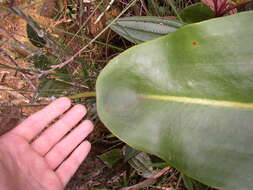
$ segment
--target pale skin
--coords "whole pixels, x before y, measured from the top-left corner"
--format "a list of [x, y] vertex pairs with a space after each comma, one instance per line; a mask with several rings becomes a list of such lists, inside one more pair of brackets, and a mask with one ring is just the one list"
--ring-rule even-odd
[[29, 117], [14, 129], [0, 137], [0, 189], [7, 190], [63, 190], [64, 188], [88, 154], [90, 150], [91, 146], [89, 142], [84, 140], [93, 129], [93, 125], [91, 121], [87, 120], [81, 121], [86, 113], [86, 108], [81, 105], [76, 105], [71, 108], [71, 103], [69, 99], [64, 97], [58, 99], [43, 109]]

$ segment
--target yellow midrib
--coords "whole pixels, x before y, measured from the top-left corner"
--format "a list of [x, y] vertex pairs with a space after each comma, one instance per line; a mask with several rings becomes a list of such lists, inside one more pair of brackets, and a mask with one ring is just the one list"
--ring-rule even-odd
[[208, 99], [194, 98], [185, 97], [175, 96], [159, 95], [155, 95], [141, 94], [140, 97], [147, 99], [159, 100], [163, 101], [178, 102], [183, 103], [196, 104], [212, 106], [226, 107], [239, 108], [253, 109], [253, 103], [246, 103], [230, 101], [224, 101]]

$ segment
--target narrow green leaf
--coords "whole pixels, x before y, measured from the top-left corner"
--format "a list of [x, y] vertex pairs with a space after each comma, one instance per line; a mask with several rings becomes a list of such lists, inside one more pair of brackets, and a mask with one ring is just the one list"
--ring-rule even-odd
[[206, 4], [202, 3], [196, 3], [192, 5], [187, 7], [179, 14], [182, 19], [185, 23], [193, 23], [202, 21], [213, 18], [214, 17], [214, 13]]
[[188, 190], [194, 190], [194, 185], [191, 179], [192, 178], [190, 178], [183, 174], [181, 174], [182, 176], [183, 181], [185, 186], [187, 189]]
[[46, 41], [42, 38], [38, 36], [37, 32], [28, 24], [26, 26], [27, 31], [27, 35], [30, 41], [33, 45], [37, 47], [42, 48], [46, 45]]
[[183, 24], [176, 20], [167, 19], [155, 17], [127, 17], [125, 18], [121, 18], [117, 20], [118, 21], [113, 24], [112, 24], [110, 28], [117, 33], [128, 40], [136, 44], [151, 40], [165, 35], [167, 34], [175, 31], [182, 26], [183, 26]]
[[111, 166], [117, 163], [117, 160], [118, 162], [121, 158], [122, 160], [122, 150], [120, 149], [114, 149], [112, 150], [107, 152], [103, 154], [98, 156], [106, 165]]
[[97, 108], [100, 119], [114, 135], [136, 149], [156, 155], [186, 175], [209, 186], [225, 190], [238, 189], [253, 190], [253, 149], [251, 145], [253, 141], [253, 63], [253, 27], [252, 23], [253, 17], [253, 12], [249, 11], [230, 16], [213, 19], [203, 22], [187, 25], [170, 34], [134, 47], [114, 58], [101, 73], [96, 83], [97, 99]]
[[62, 82], [51, 79], [44, 78], [40, 80], [39, 89], [39, 94], [40, 92], [41, 96], [48, 97], [52, 96], [59, 95], [66, 91], [70, 88], [70, 85], [67, 84]]
[[32, 56], [32, 59], [34, 67], [42, 70], [46, 70], [50, 68], [49, 65], [50, 65], [50, 61], [48, 57], [45, 55], [36, 55]]

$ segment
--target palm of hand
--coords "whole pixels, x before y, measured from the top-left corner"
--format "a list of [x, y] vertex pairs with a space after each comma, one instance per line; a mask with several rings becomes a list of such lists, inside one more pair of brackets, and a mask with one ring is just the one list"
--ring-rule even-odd
[[[57, 190], [62, 190], [83, 160], [87, 155], [90, 149], [90, 143], [86, 141], [82, 142], [83, 139], [91, 132], [93, 127], [91, 122], [87, 120], [81, 123], [66, 136], [65, 136], [82, 118], [85, 115], [86, 111], [84, 107], [80, 105], [76, 105], [59, 120], [46, 130], [38, 137], [38, 135], [50, 122], [67, 110], [70, 106], [70, 102], [67, 98], [62, 98], [57, 100], [47, 107], [27, 119], [17, 127], [0, 138], [0, 189], [15, 190], [20, 189], [33, 190], [31, 189], [42, 190], [52, 189]], [[51, 114], [49, 116], [48, 114], [50, 110]]]
[[[9, 179], [17, 179], [16, 184], [11, 181], [8, 185], [13, 187], [10, 189], [15, 189], [15, 187], [21, 186], [25, 189], [53, 189], [57, 190], [63, 189], [63, 185], [59, 178], [49, 166], [46, 160], [32, 149], [28, 143], [25, 140], [18, 136], [12, 135], [5, 135], [1, 141], [1, 150], [2, 154], [1, 159], [8, 161], [4, 163], [4, 168], [7, 168], [6, 172]], [[18, 179], [16, 174], [23, 174], [18, 176]], [[33, 183], [29, 182], [33, 181]], [[8, 179], [4, 180], [7, 181]]]

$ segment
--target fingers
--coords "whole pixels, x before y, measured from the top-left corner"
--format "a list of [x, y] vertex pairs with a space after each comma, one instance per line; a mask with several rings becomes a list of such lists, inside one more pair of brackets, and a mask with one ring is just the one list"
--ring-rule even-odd
[[74, 174], [78, 168], [79, 166], [86, 157], [90, 150], [91, 146], [89, 142], [88, 141], [84, 141], [86, 142], [81, 143], [76, 149], [70, 156], [67, 160], [62, 163], [60, 167], [56, 170], [56, 173], [64, 185], [65, 186]]
[[67, 98], [63, 97], [56, 100], [49, 105], [47, 106], [43, 109], [37, 112], [25, 120], [18, 126], [11, 131], [11, 133], [14, 133], [20, 136], [21, 136], [29, 141], [31, 140], [45, 128], [48, 124], [61, 115], [67, 110], [69, 109], [71, 105], [71, 101]]
[[93, 125], [91, 121], [87, 120], [83, 122], [69, 134], [62, 140], [57, 144], [46, 154], [45, 158], [50, 167], [53, 169], [57, 168], [68, 155], [84, 140], [93, 129]]
[[58, 121], [42, 133], [31, 145], [36, 152], [43, 156], [69, 131], [84, 117], [86, 113], [86, 108], [81, 105], [77, 105], [70, 109], [59, 121]]

